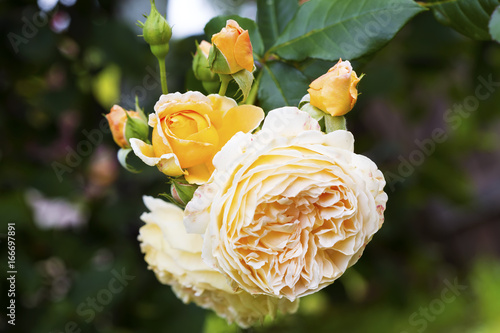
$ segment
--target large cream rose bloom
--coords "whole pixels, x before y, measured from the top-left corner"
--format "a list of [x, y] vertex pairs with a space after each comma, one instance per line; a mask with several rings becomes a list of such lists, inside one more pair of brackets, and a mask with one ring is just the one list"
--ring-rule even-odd
[[150, 212], [142, 214], [141, 219], [146, 223], [140, 230], [141, 249], [145, 254], [145, 259], [149, 266], [155, 273], [159, 281], [172, 286], [174, 293], [185, 303], [193, 302], [204, 308], [213, 310], [230, 323], [235, 322], [240, 326], [246, 328], [258, 321], [262, 321], [266, 315], [274, 316], [277, 311], [287, 313], [296, 311], [299, 303], [263, 295], [253, 296], [244, 291], [238, 292], [233, 291], [222, 274], [206, 265], [201, 259], [202, 237], [197, 234], [187, 234], [183, 224], [184, 211], [176, 206], [159, 199], [145, 196], [144, 201]]
[[197, 189], [193, 198], [186, 207], [184, 223], [188, 232], [204, 234], [203, 258], [208, 265], [221, 272], [233, 281], [233, 287], [239, 287], [252, 294], [262, 294], [292, 299], [313, 293], [332, 283], [359, 259], [366, 245], [383, 223], [387, 197], [383, 190], [385, 183], [383, 175], [372, 161], [364, 156], [353, 153], [354, 136], [348, 131], [340, 130], [325, 134], [321, 132], [318, 123], [306, 113], [292, 107], [286, 107], [269, 112], [261, 131], [255, 134], [237, 133], [213, 159], [215, 170], [209, 182]]

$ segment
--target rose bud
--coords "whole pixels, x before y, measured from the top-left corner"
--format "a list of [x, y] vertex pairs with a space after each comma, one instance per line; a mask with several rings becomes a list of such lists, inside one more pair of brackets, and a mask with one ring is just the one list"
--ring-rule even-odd
[[193, 61], [192, 67], [195, 77], [200, 80], [204, 88], [210, 93], [214, 93], [218, 91], [219, 87], [219, 77], [213, 72], [210, 69], [208, 58], [210, 50], [212, 46], [209, 42], [203, 40], [200, 44], [196, 43], [197, 50], [194, 56]]
[[341, 58], [336, 65], [329, 69], [327, 73], [321, 76], [312, 82], [308, 90], [310, 97], [310, 104], [333, 116], [341, 116], [346, 114], [352, 109], [356, 102], [358, 93], [356, 87], [361, 78], [358, 78], [349, 61], [342, 61]]
[[143, 139], [147, 139], [149, 131], [148, 125], [141, 117], [138, 112], [132, 111], [126, 111], [121, 107], [117, 105], [114, 105], [106, 116], [112, 133], [113, 138], [117, 145], [123, 148], [130, 148], [129, 139], [135, 137]]
[[151, 1], [151, 11], [149, 15], [144, 23], [138, 21], [138, 25], [143, 28], [143, 37], [146, 42], [150, 45], [150, 48], [155, 57], [163, 59], [165, 58], [169, 50], [169, 42], [171, 38], [172, 34], [171, 29], [167, 21], [158, 11], [155, 6], [154, 1]]
[[214, 73], [223, 74], [233, 74], [245, 69], [251, 73], [253, 70], [254, 64], [252, 47], [249, 35], [248, 30], [243, 30], [235, 20], [227, 20], [226, 25], [220, 32], [212, 36], [212, 46], [209, 57], [210, 68]]

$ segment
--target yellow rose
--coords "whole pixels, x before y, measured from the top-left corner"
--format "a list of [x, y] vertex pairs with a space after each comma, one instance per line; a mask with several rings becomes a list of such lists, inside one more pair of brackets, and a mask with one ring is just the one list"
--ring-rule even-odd
[[152, 146], [138, 139], [131, 139], [130, 142], [135, 154], [150, 166], [156, 165], [162, 172], [169, 176], [179, 176], [184, 174], [187, 181], [191, 183], [201, 184], [208, 180], [213, 170], [212, 160], [214, 156], [233, 135], [239, 131], [249, 132], [255, 129], [265, 116], [261, 108], [249, 105], [239, 105], [232, 99], [214, 94], [206, 96], [198, 92], [188, 92], [183, 94], [179, 93], [173, 93], [161, 96], [154, 108], [156, 112], [149, 115], [149, 125], [153, 127]]
[[116, 144], [122, 148], [129, 148], [130, 146], [125, 136], [125, 130], [127, 121], [127, 117], [126, 112], [128, 113], [131, 118], [136, 118], [140, 119], [140, 115], [134, 111], [125, 111], [123, 108], [117, 105], [114, 105], [106, 116], [106, 118], [108, 121], [113, 138]]
[[208, 265], [218, 270], [234, 282], [232, 287], [238, 287], [252, 294], [261, 294], [287, 298], [292, 301], [299, 297], [313, 293], [330, 284], [340, 276], [359, 259], [366, 245], [383, 223], [387, 197], [383, 190], [385, 183], [383, 175], [368, 157], [353, 153], [354, 138], [349, 131], [339, 130], [326, 134], [321, 132], [318, 123], [307, 114], [293, 107], [286, 107], [268, 112], [261, 131], [253, 135], [241, 133], [234, 136], [213, 159], [215, 170], [210, 181], [197, 189], [191, 201], [186, 206], [184, 224], [188, 232], [204, 234], [203, 258]]
[[308, 90], [310, 97], [310, 104], [333, 116], [342, 116], [349, 112], [354, 106], [356, 102], [358, 93], [356, 87], [361, 78], [358, 78], [349, 61], [342, 61], [341, 58], [336, 65], [329, 69], [327, 73], [318, 78], [311, 83]]
[[141, 228], [139, 238], [146, 261], [161, 283], [171, 285], [175, 294], [185, 303], [193, 302], [204, 308], [213, 310], [230, 323], [235, 322], [240, 326], [246, 328], [257, 322], [261, 322], [266, 315], [274, 316], [278, 310], [283, 313], [294, 312], [298, 306], [298, 302], [291, 302], [285, 299], [280, 299], [263, 295], [255, 297], [245, 292], [237, 292], [233, 291], [222, 274], [206, 265], [203, 261], [201, 255], [203, 241], [201, 235], [195, 234], [187, 234], [183, 224], [183, 210], [160, 199], [145, 196], [144, 201], [150, 212], [142, 214], [141, 218], [146, 224]]
[[233, 74], [244, 69], [252, 73], [254, 65], [252, 46], [249, 35], [248, 30], [243, 30], [235, 20], [227, 20], [226, 26], [218, 33], [212, 36], [212, 42], [213, 46], [211, 50], [210, 57], [211, 68], [215, 73], [222, 74]]

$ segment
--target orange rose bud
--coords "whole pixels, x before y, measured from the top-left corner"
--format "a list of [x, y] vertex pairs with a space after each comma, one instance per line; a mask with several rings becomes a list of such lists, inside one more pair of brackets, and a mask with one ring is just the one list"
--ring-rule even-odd
[[329, 69], [327, 73], [318, 78], [311, 83], [308, 90], [310, 97], [310, 104], [333, 116], [342, 116], [349, 112], [354, 106], [357, 100], [358, 91], [356, 87], [361, 78], [358, 78], [349, 61], [342, 61], [341, 58], [336, 65]]
[[118, 105], [114, 105], [106, 116], [112, 133], [113, 138], [117, 145], [123, 148], [130, 148], [130, 145], [125, 135], [126, 126], [128, 119], [126, 112], [127, 112], [130, 117], [133, 118], [141, 119], [140, 115], [134, 111], [126, 111], [121, 107]]
[[253, 52], [248, 30], [243, 30], [235, 20], [227, 20], [226, 25], [220, 32], [212, 36], [212, 42], [213, 46], [210, 52], [209, 60], [210, 66], [212, 71], [219, 74], [233, 74], [244, 69], [252, 73], [254, 67]]

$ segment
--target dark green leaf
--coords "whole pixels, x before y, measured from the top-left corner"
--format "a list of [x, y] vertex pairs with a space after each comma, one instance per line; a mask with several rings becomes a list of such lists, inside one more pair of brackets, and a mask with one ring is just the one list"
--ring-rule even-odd
[[219, 16], [215, 17], [209, 21], [206, 25], [204, 30], [207, 37], [210, 41], [212, 35], [219, 32], [222, 28], [226, 26], [226, 21], [230, 19], [237, 21], [240, 26], [244, 29], [249, 31], [249, 34], [253, 49], [254, 57], [258, 59], [264, 52], [264, 46], [262, 38], [260, 34], [256, 22], [248, 18], [244, 18], [237, 15], [227, 15], [225, 16]]
[[293, 19], [287, 26], [270, 51], [285, 59], [300, 61], [310, 57], [333, 61], [340, 58], [353, 59], [376, 51], [386, 44], [401, 28], [411, 17], [426, 9], [412, 0], [396, 0], [392, 1], [380, 0], [364, 0], [356, 1], [334, 0], [312, 0], [302, 5]]
[[269, 49], [274, 43], [280, 34], [282, 33], [286, 26], [295, 14], [299, 6], [298, 1], [282, 0], [257, 0], [257, 23], [264, 42], [265, 49]]
[[498, 42], [500, 42], [500, 6], [498, 6], [493, 13], [490, 20], [489, 25], [489, 32], [492, 38]]
[[265, 65], [263, 69], [264, 72], [259, 86], [258, 97], [262, 108], [267, 111], [276, 108], [286, 106], [297, 106], [300, 100], [307, 92], [309, 81], [299, 70], [287, 64], [280, 62], [273, 62]]
[[312, 81], [313, 80], [324, 74], [332, 67], [337, 63], [334, 61], [328, 61], [317, 59], [312, 59], [312, 58], [300, 63], [298, 69]]
[[456, 1], [440, 2], [429, 4], [436, 18], [439, 22], [452, 28], [464, 35], [473, 39], [482, 40], [489, 40], [491, 39], [488, 28], [490, 17], [495, 8], [500, 4], [500, 0], [454, 0]]

